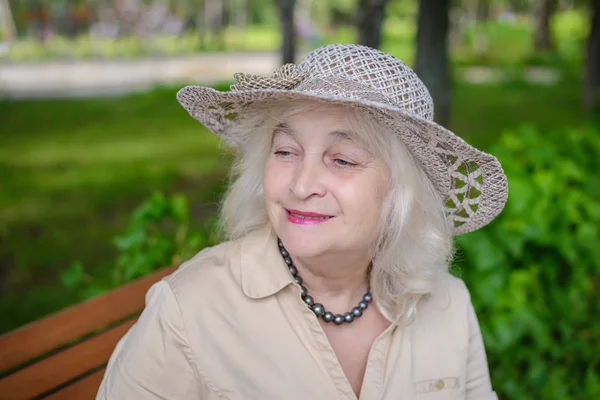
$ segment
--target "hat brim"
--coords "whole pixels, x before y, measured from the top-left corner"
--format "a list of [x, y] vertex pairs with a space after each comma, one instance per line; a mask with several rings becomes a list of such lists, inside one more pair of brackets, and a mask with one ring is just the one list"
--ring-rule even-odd
[[400, 108], [379, 99], [365, 99], [363, 93], [343, 94], [308, 91], [277, 89], [257, 89], [223, 92], [208, 87], [188, 86], [181, 89], [177, 94], [177, 99], [190, 115], [234, 147], [239, 143], [231, 134], [244, 111], [249, 105], [264, 101], [305, 99], [330, 103], [357, 106], [367, 110], [397, 134], [421, 165], [443, 199], [445, 210], [450, 222], [453, 235], [464, 234], [478, 229], [488, 224], [502, 211], [508, 196], [507, 180], [501, 165], [495, 157], [479, 150], [469, 144], [449, 130], [433, 121], [427, 120]]

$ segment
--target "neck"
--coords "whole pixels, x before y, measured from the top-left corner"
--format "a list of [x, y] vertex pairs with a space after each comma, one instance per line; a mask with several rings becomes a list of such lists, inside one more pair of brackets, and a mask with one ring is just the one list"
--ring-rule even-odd
[[346, 312], [361, 300], [369, 285], [368, 278], [370, 258], [367, 254], [354, 254], [348, 255], [334, 254], [315, 257], [292, 257], [299, 274], [303, 280], [303, 284], [315, 301], [323, 304], [333, 312]]

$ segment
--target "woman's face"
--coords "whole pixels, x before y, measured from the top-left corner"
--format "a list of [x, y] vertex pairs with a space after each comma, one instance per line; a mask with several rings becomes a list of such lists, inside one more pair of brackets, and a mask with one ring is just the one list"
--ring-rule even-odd
[[327, 107], [322, 107], [292, 116], [277, 125], [273, 137], [271, 151], [266, 164], [263, 185], [268, 215], [274, 229], [292, 255], [300, 257], [312, 257], [326, 254], [366, 252], [375, 239], [381, 207], [388, 185], [388, 170], [382, 161], [374, 158], [356, 139], [362, 132], [351, 132], [348, 120], [350, 110]]

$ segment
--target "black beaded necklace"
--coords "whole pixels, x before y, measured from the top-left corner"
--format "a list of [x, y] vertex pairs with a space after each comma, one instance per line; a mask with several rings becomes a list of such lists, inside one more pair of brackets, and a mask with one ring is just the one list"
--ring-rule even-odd
[[340, 325], [344, 323], [351, 323], [357, 318], [361, 317], [363, 313], [367, 308], [372, 299], [370, 288], [368, 288], [366, 293], [363, 296], [363, 300], [359, 302], [358, 306], [343, 315], [339, 314], [335, 315], [333, 313], [326, 311], [323, 305], [319, 303], [315, 303], [313, 298], [309, 296], [306, 287], [302, 285], [303, 281], [299, 274], [281, 240], [279, 238], [278, 243], [279, 250], [293, 277], [296, 284], [300, 285], [302, 300], [306, 303], [316, 316], [321, 318], [327, 322], [333, 322], [337, 325]]

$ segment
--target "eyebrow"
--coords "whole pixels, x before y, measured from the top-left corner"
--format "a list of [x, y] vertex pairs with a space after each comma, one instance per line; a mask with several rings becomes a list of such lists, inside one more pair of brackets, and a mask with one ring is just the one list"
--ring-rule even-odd
[[358, 142], [357, 137], [357, 136], [354, 132], [350, 132], [337, 130], [329, 132], [328, 136], [332, 139], [336, 141], [353, 142], [353, 143]]
[[[357, 136], [354, 132], [350, 132], [338, 130], [335, 130], [328, 133], [329, 138], [335, 141], [350, 142], [355, 143], [360, 141], [356, 140]], [[285, 134], [296, 138], [296, 134], [294, 130], [288, 124], [284, 122], [280, 122], [275, 126], [274, 131], [273, 137], [274, 137], [280, 134]]]
[[279, 134], [285, 134], [296, 137], [295, 136], [295, 132], [294, 131], [287, 123], [283, 122], [279, 122], [275, 127], [273, 133], [273, 137], [277, 136]]

